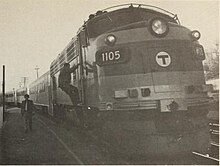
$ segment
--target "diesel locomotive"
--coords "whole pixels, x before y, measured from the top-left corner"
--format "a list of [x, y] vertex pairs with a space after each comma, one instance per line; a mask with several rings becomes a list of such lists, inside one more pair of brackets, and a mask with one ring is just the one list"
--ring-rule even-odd
[[152, 156], [163, 155], [171, 155], [191, 153], [193, 151], [202, 152], [206, 152], [210, 144], [208, 122], [206, 117], [210, 100], [207, 94], [208, 85], [206, 85], [204, 75], [202, 62], [205, 58], [203, 47], [198, 42], [200, 35], [199, 31], [194, 30], [192, 31], [181, 25], [177, 15], [163, 9], [149, 5], [131, 4], [116, 6], [102, 10], [90, 15], [88, 19], [79, 30], [77, 34], [50, 65], [50, 70], [37, 80], [30, 85], [30, 98], [49, 115], [57, 118], [61, 117], [65, 120], [77, 125], [79, 124], [79, 119], [68, 95], [58, 87], [58, 77], [64, 63], [68, 63], [72, 66], [80, 63], [80, 67], [72, 74], [72, 80], [71, 84], [77, 87], [80, 94], [80, 98], [82, 103], [80, 107], [86, 122], [90, 130], [98, 131], [98, 135], [104, 140], [124, 153]]

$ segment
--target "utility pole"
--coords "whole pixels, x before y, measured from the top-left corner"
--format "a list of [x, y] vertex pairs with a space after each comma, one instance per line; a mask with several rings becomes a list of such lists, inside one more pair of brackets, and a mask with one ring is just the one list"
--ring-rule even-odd
[[13, 99], [15, 104], [16, 100], [15, 102], [16, 99], [15, 96], [16, 92], [14, 87], [13, 90]]
[[3, 101], [3, 122], [5, 119], [5, 65], [3, 65], [3, 82], [2, 87]]
[[29, 77], [20, 77], [22, 78], [23, 86], [24, 87], [26, 87], [27, 83], [27, 78]]
[[35, 68], [37, 75], [37, 79], [38, 77], [38, 70], [40, 69], [36, 64], [36, 68]]

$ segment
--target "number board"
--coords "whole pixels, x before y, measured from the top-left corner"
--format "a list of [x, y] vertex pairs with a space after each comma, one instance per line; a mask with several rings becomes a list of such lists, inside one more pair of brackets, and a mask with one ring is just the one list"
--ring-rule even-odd
[[122, 63], [125, 63], [128, 59], [130, 57], [130, 53], [128, 48], [115, 48], [111, 49], [107, 48], [103, 48], [103, 49], [97, 51], [96, 54], [96, 63], [101, 66], [106, 65]]

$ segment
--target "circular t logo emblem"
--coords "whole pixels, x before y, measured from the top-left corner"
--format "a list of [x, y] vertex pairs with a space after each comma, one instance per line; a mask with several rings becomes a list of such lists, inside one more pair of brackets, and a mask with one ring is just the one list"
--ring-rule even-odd
[[165, 67], [169, 66], [171, 62], [171, 58], [169, 54], [166, 52], [162, 51], [162, 52], [157, 53], [156, 57], [156, 61], [158, 64], [159, 65], [163, 67]]

